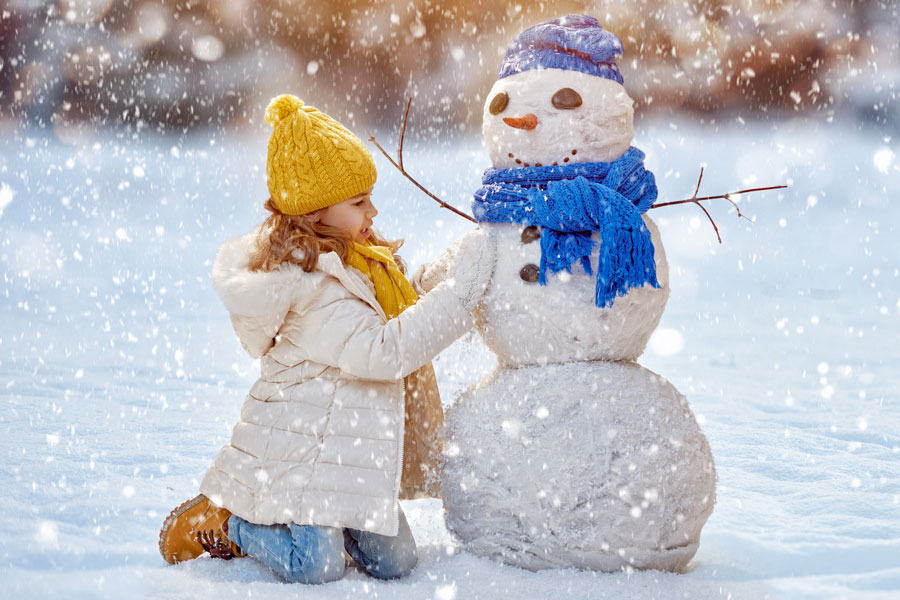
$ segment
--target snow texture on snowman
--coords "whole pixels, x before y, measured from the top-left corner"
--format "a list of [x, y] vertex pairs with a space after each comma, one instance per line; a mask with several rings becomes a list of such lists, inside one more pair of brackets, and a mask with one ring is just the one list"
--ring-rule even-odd
[[479, 333], [500, 361], [495, 371], [462, 395], [447, 412], [442, 477], [447, 526], [468, 552], [532, 570], [571, 567], [605, 571], [637, 568], [682, 571], [697, 550], [702, 527], [714, 508], [716, 475], [711, 451], [683, 395], [662, 377], [635, 363], [660, 319], [669, 295], [668, 266], [658, 230], [646, 213], [658, 196], [653, 175], [643, 167], [643, 153], [633, 146], [633, 105], [614, 60], [622, 54], [621, 41], [589, 16], [571, 15], [527, 28], [511, 43], [484, 107], [483, 135], [494, 167], [486, 171], [472, 207], [480, 227], [464, 236], [429, 271], [448, 271], [457, 260], [492, 262], [493, 277], [476, 314]]

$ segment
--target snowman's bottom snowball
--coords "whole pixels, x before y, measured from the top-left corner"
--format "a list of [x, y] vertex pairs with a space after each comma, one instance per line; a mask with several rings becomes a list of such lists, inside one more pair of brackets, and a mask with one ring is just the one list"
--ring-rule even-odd
[[565, 567], [612, 571], [628, 568], [682, 571], [696, 552], [701, 530], [714, 506], [716, 477], [711, 451], [683, 395], [661, 377], [634, 363], [597, 361], [511, 369], [501, 367], [464, 395], [447, 411], [442, 479], [447, 526], [469, 552], [531, 570]]

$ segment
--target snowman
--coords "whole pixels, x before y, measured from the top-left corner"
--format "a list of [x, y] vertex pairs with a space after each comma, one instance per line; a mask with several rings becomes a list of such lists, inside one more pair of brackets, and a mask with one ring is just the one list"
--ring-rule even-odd
[[590, 16], [571, 15], [526, 29], [512, 42], [484, 106], [483, 135], [494, 168], [486, 170], [472, 209], [480, 226], [463, 237], [420, 278], [425, 285], [452, 271], [454, 261], [487, 261], [494, 274], [476, 313], [477, 327], [486, 345], [499, 357], [497, 369], [458, 398], [446, 415], [442, 480], [447, 526], [468, 552], [531, 570], [570, 567], [604, 571], [639, 569], [682, 571], [697, 550], [702, 528], [714, 507], [716, 476], [711, 451], [683, 395], [663, 378], [636, 363], [660, 319], [669, 295], [668, 265], [658, 229], [646, 213], [658, 195], [653, 175], [643, 167], [643, 153], [633, 146], [633, 104], [614, 60], [622, 54], [621, 42]]

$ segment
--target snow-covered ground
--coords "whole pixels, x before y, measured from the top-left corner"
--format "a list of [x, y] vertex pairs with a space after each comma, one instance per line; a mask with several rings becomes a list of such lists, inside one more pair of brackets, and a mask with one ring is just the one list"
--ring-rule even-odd
[[[687, 395], [711, 443], [719, 474], [719, 499], [688, 574], [645, 572], [605, 574], [573, 571], [526, 572], [461, 553], [443, 525], [439, 501], [417, 501], [404, 504], [421, 551], [420, 566], [408, 579], [381, 583], [351, 568], [341, 582], [319, 587], [289, 587], [253, 560], [199, 561], [167, 566], [157, 554], [157, 531], [169, 509], [192, 495], [217, 449], [226, 441], [257, 367], [242, 351], [207, 276], [217, 243], [263, 219], [265, 133], [179, 139], [142, 135], [139, 140], [104, 138], [80, 148], [59, 145], [37, 131], [32, 136], [4, 134], [0, 147], [0, 258], [4, 309], [0, 315], [0, 452], [0, 576], [9, 597], [284, 598], [526, 598], [896, 598], [900, 591], [900, 262], [900, 143], [884, 134], [839, 124], [789, 122], [709, 126], [655, 121], [640, 126], [636, 140], [658, 178], [662, 201], [690, 196], [701, 164], [707, 165], [701, 194], [786, 182], [790, 190], [743, 197], [741, 207], [756, 223], [740, 220], [723, 200], [708, 204], [725, 240], [721, 246], [700, 210], [689, 205], [650, 211], [661, 227], [672, 270], [672, 297], [641, 364], [665, 376]], [[381, 175], [375, 194], [381, 231], [407, 240], [404, 255], [412, 266], [430, 259], [470, 225], [419, 194], [377, 157]], [[465, 208], [488, 160], [479, 140], [431, 148], [411, 128], [404, 162], [437, 194]], [[472, 335], [450, 348], [436, 362], [445, 403], [490, 370], [493, 358]]]

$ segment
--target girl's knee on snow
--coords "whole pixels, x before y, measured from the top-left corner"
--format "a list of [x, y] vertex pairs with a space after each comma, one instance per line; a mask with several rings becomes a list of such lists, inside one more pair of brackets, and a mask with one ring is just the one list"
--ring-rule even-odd
[[409, 526], [401, 512], [401, 520], [398, 535], [394, 536], [386, 536], [358, 530], [344, 529], [344, 537], [345, 547], [352, 558], [372, 576], [381, 579], [392, 579], [406, 576], [411, 573], [417, 564], [418, 558], [417, 548]]
[[322, 584], [342, 579], [345, 568], [345, 562], [342, 531], [337, 528], [289, 524], [293, 542], [293, 548], [290, 563], [284, 574], [287, 579], [292, 582], [310, 584]]
[[377, 568], [373, 568], [367, 571], [373, 576], [382, 579], [393, 579], [407, 576], [413, 571], [417, 564], [418, 559], [416, 546], [403, 548], [398, 552], [388, 557], [379, 564]]

